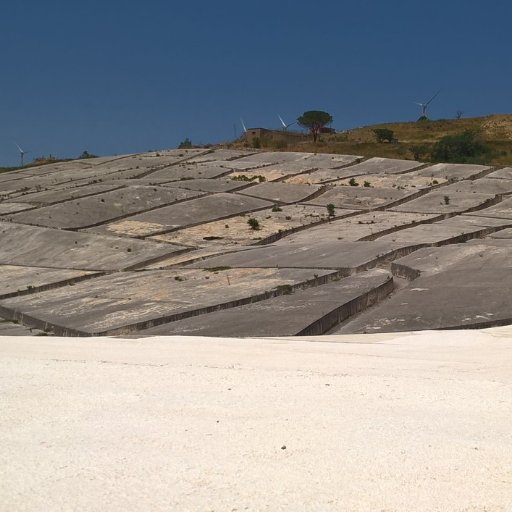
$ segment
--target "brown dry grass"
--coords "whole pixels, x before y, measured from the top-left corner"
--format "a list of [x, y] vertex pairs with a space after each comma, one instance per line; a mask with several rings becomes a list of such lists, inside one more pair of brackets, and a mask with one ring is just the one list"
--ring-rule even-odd
[[[467, 130], [477, 131], [484, 142], [492, 148], [492, 154], [486, 163], [494, 165], [512, 165], [512, 115], [504, 114], [497, 114], [484, 117], [455, 119], [445, 119], [420, 122], [401, 122], [380, 124], [355, 129], [331, 135], [321, 135], [318, 143], [314, 144], [310, 137], [296, 133], [290, 133], [285, 135], [281, 132], [275, 132], [275, 137], [270, 137], [262, 142], [262, 149], [324, 153], [353, 154], [362, 155], [366, 157], [380, 157], [404, 159], [414, 159], [413, 147], [421, 145], [429, 149], [444, 136], [459, 134]], [[398, 143], [377, 143], [373, 130], [377, 128], [387, 128], [393, 130]], [[427, 154], [422, 154], [419, 159], [428, 160]], [[232, 145], [243, 147], [243, 140]]]

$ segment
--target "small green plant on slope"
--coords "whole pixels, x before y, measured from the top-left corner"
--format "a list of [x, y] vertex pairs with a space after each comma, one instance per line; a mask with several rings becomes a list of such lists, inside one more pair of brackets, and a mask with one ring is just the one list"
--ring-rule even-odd
[[254, 230], [258, 230], [260, 229], [260, 225], [257, 219], [253, 218], [249, 218], [247, 222], [251, 229]]
[[326, 205], [327, 210], [329, 218], [330, 217], [334, 217], [335, 215], [335, 208], [334, 204], [330, 203]]

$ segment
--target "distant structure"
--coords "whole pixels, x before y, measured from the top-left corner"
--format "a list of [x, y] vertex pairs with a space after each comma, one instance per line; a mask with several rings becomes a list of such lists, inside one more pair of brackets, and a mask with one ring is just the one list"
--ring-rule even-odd
[[251, 143], [256, 139], [260, 139], [264, 136], [269, 134], [273, 131], [265, 128], [249, 128], [245, 130], [245, 137], [248, 142]]
[[440, 94], [441, 90], [441, 89], [431, 98], [426, 103], [418, 102], [413, 102], [416, 104], [420, 106], [421, 108], [421, 114], [420, 119], [427, 118], [428, 118], [427, 114], [427, 110], [430, 103]]
[[23, 167], [24, 165], [24, 155], [28, 153], [28, 152], [23, 150], [17, 143], [15, 143], [19, 151], [20, 155], [20, 167]]
[[297, 121], [295, 121], [291, 123], [287, 124], [279, 114], [278, 113], [278, 117], [282, 126], [284, 131], [287, 131], [288, 127], [289, 127], [297, 123]]

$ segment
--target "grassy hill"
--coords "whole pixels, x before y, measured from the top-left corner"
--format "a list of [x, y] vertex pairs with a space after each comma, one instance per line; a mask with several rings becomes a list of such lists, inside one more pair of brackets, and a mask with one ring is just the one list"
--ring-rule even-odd
[[[431, 152], [435, 144], [444, 137], [457, 135], [469, 130], [475, 133], [478, 140], [489, 148], [489, 152], [475, 159], [475, 163], [483, 163], [497, 165], [512, 165], [512, 115], [491, 115], [484, 117], [456, 119], [429, 120], [418, 122], [401, 122], [381, 124], [357, 128], [334, 134], [322, 134], [318, 143], [314, 144], [309, 136], [295, 132], [274, 131], [260, 140], [261, 147], [288, 151], [299, 151], [329, 153], [356, 154], [368, 157], [385, 157], [389, 158], [431, 160]], [[392, 130], [396, 141], [392, 143], [388, 142], [378, 142], [373, 130], [381, 128]], [[246, 141], [242, 139], [232, 144], [232, 146], [252, 146]]]

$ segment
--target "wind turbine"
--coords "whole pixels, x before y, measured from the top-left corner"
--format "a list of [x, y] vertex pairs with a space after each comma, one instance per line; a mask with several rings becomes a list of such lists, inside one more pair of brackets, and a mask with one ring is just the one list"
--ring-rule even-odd
[[244, 122], [242, 118], [240, 118], [241, 124], [242, 124], [243, 132], [246, 133], [247, 133], [247, 129]]
[[289, 126], [291, 126], [297, 122], [295, 121], [289, 124], [286, 124], [282, 117], [278, 114], [278, 117], [283, 127], [283, 130], [286, 131]]
[[440, 93], [442, 89], [440, 89], [440, 90], [436, 92], [432, 98], [425, 103], [419, 102], [413, 102], [416, 104], [420, 106], [421, 108], [421, 117], [427, 117], [427, 109], [429, 105]]
[[20, 156], [20, 166], [23, 167], [24, 163], [24, 155], [28, 153], [28, 151], [24, 151], [16, 142], [15, 144], [19, 150]]

